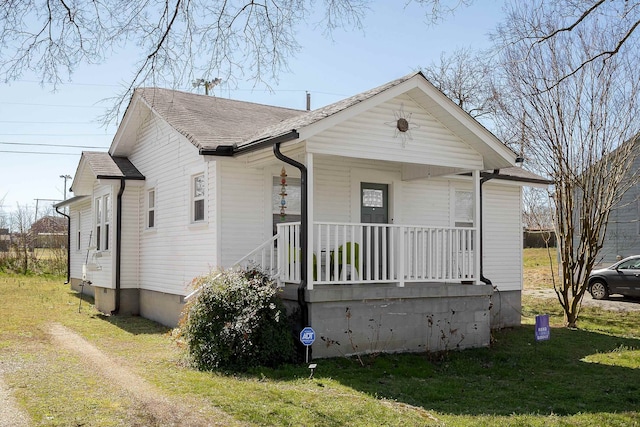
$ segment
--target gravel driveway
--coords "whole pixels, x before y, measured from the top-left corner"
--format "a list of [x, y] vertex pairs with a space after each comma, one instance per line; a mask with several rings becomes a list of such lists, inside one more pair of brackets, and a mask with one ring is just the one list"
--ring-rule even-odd
[[[608, 300], [594, 300], [588, 292], [584, 297], [582, 302], [583, 306], [598, 307], [606, 310], [622, 312], [631, 311], [640, 311], [640, 299], [635, 298], [626, 298], [619, 295], [610, 296]], [[556, 292], [552, 289], [524, 289], [523, 294], [538, 298], [545, 298], [557, 300]]]

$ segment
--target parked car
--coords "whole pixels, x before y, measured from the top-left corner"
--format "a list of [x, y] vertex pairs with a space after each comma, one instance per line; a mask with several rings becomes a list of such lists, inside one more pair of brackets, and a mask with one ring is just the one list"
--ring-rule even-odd
[[588, 290], [594, 299], [605, 299], [612, 294], [620, 294], [624, 296], [640, 296], [640, 255], [635, 255], [624, 259], [614, 264], [609, 267], [592, 271], [589, 277]]

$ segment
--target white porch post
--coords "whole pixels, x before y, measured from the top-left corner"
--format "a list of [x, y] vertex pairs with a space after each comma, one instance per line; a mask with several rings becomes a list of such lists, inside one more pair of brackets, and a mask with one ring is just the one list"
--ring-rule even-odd
[[314, 178], [313, 153], [307, 153], [306, 156], [307, 178], [307, 216], [308, 220], [307, 225], [307, 272], [307, 289], [312, 291], [314, 283], [313, 270], [314, 226]]
[[481, 204], [480, 191], [480, 171], [475, 169], [472, 173], [474, 193], [474, 223], [476, 231], [476, 235], [474, 241], [474, 279], [475, 284], [480, 284], [481, 268], [481, 236], [482, 230], [480, 226], [481, 222], [481, 209], [480, 202]]

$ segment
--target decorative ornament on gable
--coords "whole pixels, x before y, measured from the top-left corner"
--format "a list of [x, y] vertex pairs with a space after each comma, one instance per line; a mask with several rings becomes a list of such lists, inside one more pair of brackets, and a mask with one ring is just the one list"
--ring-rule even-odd
[[404, 104], [402, 103], [399, 110], [394, 112], [394, 116], [395, 120], [390, 122], [385, 122], [385, 124], [389, 126], [394, 127], [394, 138], [400, 137], [403, 149], [406, 146], [407, 140], [413, 140], [411, 130], [419, 128], [420, 126], [416, 124], [411, 122], [412, 113], [407, 114], [404, 110]]
[[280, 193], [281, 198], [280, 205], [280, 214], [281, 220], [285, 221], [286, 215], [286, 195], [287, 197], [286, 189], [287, 185], [286, 180], [287, 175], [285, 167], [283, 166], [280, 174], [281, 180], [281, 189]]

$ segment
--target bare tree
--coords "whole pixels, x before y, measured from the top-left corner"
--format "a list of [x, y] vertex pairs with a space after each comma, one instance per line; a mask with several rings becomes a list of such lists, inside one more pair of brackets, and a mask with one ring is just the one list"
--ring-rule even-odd
[[[4, 3], [0, 15], [0, 75], [7, 81], [17, 79], [27, 70], [37, 73], [42, 82], [60, 83], [80, 65], [98, 63], [123, 50], [137, 49], [138, 59], [122, 99], [128, 98], [134, 88], [144, 83], [174, 86], [204, 76], [221, 77], [227, 81], [240, 78], [246, 73], [256, 84], [277, 77], [280, 71], [287, 68], [287, 59], [300, 48], [296, 40], [296, 27], [307, 20], [314, 10], [312, 0], [168, 0], [156, 2], [120, 0], [108, 0], [103, 2], [52, 0], [13, 0]], [[368, 0], [334, 0], [324, 2], [320, 27], [329, 32], [338, 27], [361, 28], [361, 19], [367, 9]]]
[[[602, 40], [597, 49], [593, 49], [579, 60], [571, 64], [562, 74], [555, 76], [556, 84], [578, 72], [586, 66], [597, 67], [604, 71], [607, 61], [611, 58], [626, 50], [637, 49], [639, 45], [640, 7], [640, 1], [636, 0], [537, 0], [527, 2], [525, 5], [542, 13], [556, 17], [552, 26], [546, 26], [543, 32], [529, 23], [528, 27], [531, 31], [511, 34], [505, 41], [511, 44], [521, 44], [525, 42], [534, 56], [537, 49], [543, 46], [550, 48], [570, 33], [584, 33], [596, 26], [607, 35], [606, 40]], [[505, 20], [511, 20], [512, 8]]]
[[[472, 4], [475, 0], [413, 0], [416, 3], [424, 5], [428, 9], [426, 15], [432, 24], [438, 23], [455, 14], [460, 8], [468, 6]], [[406, 3], [408, 3], [412, 0], [410, 0]]]
[[528, 40], [554, 32], [562, 18], [552, 11], [527, 2], [514, 2], [509, 11], [509, 18], [499, 30], [495, 39], [503, 43], [502, 57], [504, 65], [501, 117], [505, 128], [513, 129], [512, 136], [524, 147], [525, 157], [554, 182], [551, 195], [561, 268], [559, 276], [554, 282], [557, 297], [565, 313], [567, 326], [576, 327], [582, 299], [587, 289], [588, 276], [602, 247], [610, 213], [620, 201], [626, 190], [638, 182], [638, 173], [631, 168], [639, 149], [636, 145], [636, 136], [640, 129], [638, 125], [640, 79], [635, 51], [625, 49], [603, 63], [588, 62], [591, 57], [614, 40], [615, 35], [599, 22], [593, 21], [569, 32], [562, 32], [532, 47]]
[[23, 275], [29, 272], [30, 266], [35, 260], [34, 251], [34, 236], [31, 232], [31, 227], [35, 219], [35, 215], [33, 209], [27, 205], [22, 205], [18, 204], [16, 209], [12, 211], [11, 220], [11, 225], [13, 237], [12, 242], [12, 248], [15, 252], [19, 268]]
[[494, 93], [491, 88], [490, 71], [486, 52], [475, 52], [470, 48], [458, 48], [450, 54], [443, 52], [440, 57], [439, 63], [433, 62], [428, 66], [423, 68], [423, 72], [429, 81], [449, 98], [473, 117], [477, 119], [490, 113]]
[[[281, 71], [287, 69], [288, 59], [300, 49], [296, 36], [298, 25], [309, 24], [312, 16], [318, 22], [311, 22], [327, 34], [338, 28], [362, 29], [361, 21], [373, 0], [327, 0], [321, 3], [310, 0], [163, 0], [153, 2], [145, 1], [109, 0], [98, 2], [87, 0], [10, 0], [2, 3], [0, 14], [0, 77], [6, 81], [16, 80], [27, 71], [35, 73], [43, 83], [57, 84], [69, 78], [79, 65], [100, 63], [126, 49], [128, 53], [135, 49], [137, 60], [126, 88], [115, 100], [115, 107], [105, 118], [117, 117], [123, 101], [129, 98], [133, 89], [143, 84], [177, 87], [201, 77], [221, 78], [231, 85], [244, 78], [258, 84], [276, 81]], [[430, 9], [426, 14], [435, 22], [471, 0], [412, 0]]]
[[[554, 226], [554, 213], [548, 196], [548, 192], [541, 188], [527, 188], [523, 193], [523, 225], [525, 229], [543, 231], [553, 230]], [[545, 241], [549, 242], [549, 238]]]

